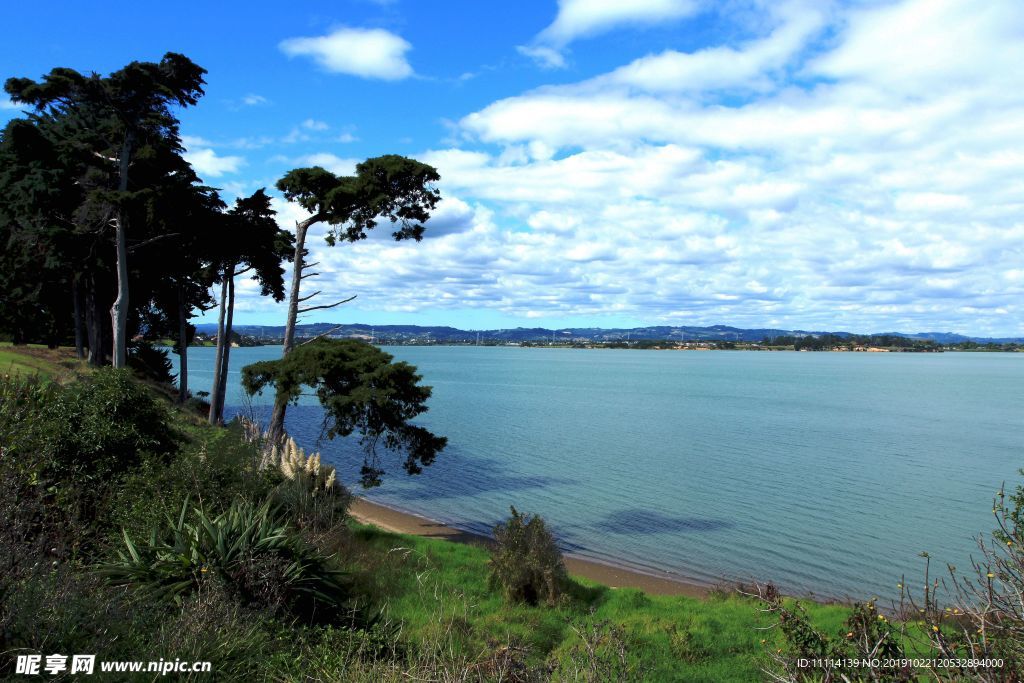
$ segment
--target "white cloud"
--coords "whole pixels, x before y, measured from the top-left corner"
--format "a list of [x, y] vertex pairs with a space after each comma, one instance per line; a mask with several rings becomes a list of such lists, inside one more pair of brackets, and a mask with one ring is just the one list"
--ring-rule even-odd
[[[363, 308], [412, 311], [480, 307], [557, 324], [564, 317], [617, 315], [663, 324], [715, 324], [865, 331], [946, 329], [979, 334], [1024, 335], [1024, 220], [1020, 211], [1024, 172], [1024, 72], [1016, 67], [1024, 7], [1014, 0], [992, 0], [982, 8], [967, 2], [913, 0], [839, 8], [801, 2], [744, 4], [743, 39], [688, 52], [671, 50], [649, 55], [578, 83], [545, 87], [492, 102], [458, 121], [447, 147], [414, 155], [440, 169], [443, 201], [420, 244], [391, 242], [385, 225], [374, 239], [330, 249], [311, 239], [326, 296], [358, 294]], [[349, 174], [356, 160], [324, 154], [297, 159]]]
[[729, 46], [710, 47], [690, 53], [668, 50], [656, 55], [648, 55], [591, 82], [590, 87], [622, 85], [650, 92], [681, 92], [743, 87], [771, 87], [771, 81], [764, 76], [783, 68], [807, 43], [808, 39], [825, 26], [827, 3], [793, 1], [773, 6], [771, 14], [777, 25], [767, 36], [736, 48]]
[[361, 160], [353, 158], [342, 158], [330, 153], [318, 153], [307, 155], [291, 160], [290, 163], [294, 166], [320, 166], [338, 175], [353, 175], [355, 172], [355, 166]]
[[871, 85], [902, 95], [928, 95], [936, 90], [947, 92], [956, 87], [971, 89], [979, 86], [1020, 83], [1019, 65], [1024, 62], [1024, 14], [1019, 3], [996, 1], [979, 4], [960, 0], [912, 0], [904, 2], [852, 11], [846, 20], [840, 45], [811, 64], [810, 71], [827, 77]]
[[0, 99], [0, 110], [18, 110], [24, 108], [24, 105], [17, 104], [10, 100], [10, 98], [6, 96], [2, 96]]
[[268, 104], [269, 100], [263, 96], [251, 93], [246, 95], [242, 99], [242, 103], [247, 106], [255, 106]]
[[188, 148], [184, 155], [185, 160], [190, 164], [201, 177], [218, 177], [223, 175], [237, 172], [245, 163], [244, 157], [236, 156], [220, 156], [213, 149], [205, 148]]
[[579, 38], [596, 35], [623, 25], [650, 25], [694, 15], [700, 7], [694, 0], [631, 0], [627, 3], [620, 0], [559, 0], [558, 13], [553, 23], [543, 30], [538, 37], [539, 42], [552, 45], [563, 46]]
[[325, 122], [310, 118], [302, 122], [301, 126], [307, 130], [318, 131], [325, 131], [329, 129], [329, 125]]
[[567, 65], [564, 55], [558, 50], [554, 48], [545, 46], [518, 46], [517, 51], [521, 54], [532, 59], [544, 68], [554, 69], [567, 67]]
[[383, 29], [340, 28], [325, 36], [289, 38], [281, 42], [279, 47], [288, 57], [303, 56], [310, 57], [322, 67], [331, 72], [349, 74], [364, 78], [391, 80], [401, 80], [414, 74], [404, 54], [413, 46], [402, 38]]
[[580, 38], [593, 36], [623, 25], [650, 25], [678, 19], [696, 14], [700, 7], [696, 0], [632, 0], [625, 2], [618, 0], [559, 0], [557, 16], [553, 22], [536, 36], [530, 45], [518, 47], [519, 52], [533, 59], [546, 68], [560, 68], [566, 66], [562, 52], [567, 45]]

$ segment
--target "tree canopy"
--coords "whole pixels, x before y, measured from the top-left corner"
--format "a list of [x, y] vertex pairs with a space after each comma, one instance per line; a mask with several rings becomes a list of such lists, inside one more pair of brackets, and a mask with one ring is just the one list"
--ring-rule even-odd
[[380, 218], [385, 218], [398, 227], [391, 235], [397, 240], [410, 239], [421, 240], [424, 230], [423, 225], [441, 197], [432, 184], [441, 178], [435, 168], [400, 155], [384, 155], [357, 163], [355, 176], [338, 176], [320, 167], [294, 169], [277, 182], [277, 187], [289, 201], [294, 201], [312, 214], [316, 222], [325, 221], [332, 227], [325, 236], [331, 246], [338, 241], [356, 241], [367, 238], [366, 231], [374, 228]]
[[27, 119], [49, 135], [49, 141], [58, 154], [51, 166], [73, 174], [85, 194], [77, 211], [79, 222], [90, 218], [98, 224], [113, 227], [114, 260], [116, 267], [116, 297], [111, 306], [113, 364], [123, 368], [127, 359], [130, 278], [128, 262], [129, 223], [132, 211], [163, 186], [132, 181], [140, 175], [134, 162], [178, 158], [182, 150], [178, 130], [179, 123], [171, 107], [193, 106], [203, 94], [204, 70], [179, 53], [167, 53], [159, 63], [136, 61], [105, 77], [95, 73], [85, 75], [66, 67], [55, 68], [38, 81], [27, 78], [9, 78], [4, 86], [12, 101], [34, 107]]
[[271, 384], [290, 403], [296, 403], [304, 386], [313, 388], [324, 410], [323, 433], [330, 439], [358, 434], [365, 456], [361, 471], [361, 483], [365, 488], [380, 485], [384, 473], [378, 448], [404, 455], [402, 467], [409, 474], [421, 473], [423, 467], [431, 464], [447, 442], [446, 438], [435, 435], [425, 428], [411, 423], [413, 419], [427, 411], [426, 403], [432, 388], [418, 384], [421, 379], [414, 366], [404, 362], [394, 362], [391, 355], [368, 343], [356, 340], [319, 339], [298, 347], [279, 360], [258, 362], [243, 368], [243, 386], [250, 395], [258, 393]]

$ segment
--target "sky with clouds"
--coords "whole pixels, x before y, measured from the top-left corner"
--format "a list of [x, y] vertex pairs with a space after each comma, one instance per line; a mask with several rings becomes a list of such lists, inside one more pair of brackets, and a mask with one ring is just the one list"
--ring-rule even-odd
[[[462, 0], [341, 0], [329, 2], [104, 3], [102, 10], [70, 2], [55, 16], [51, 4], [20, 3], [7, 9], [0, 75], [38, 77], [56, 65], [107, 73], [134, 59], [158, 60], [165, 51], [182, 52], [210, 71], [204, 99], [180, 115], [189, 160], [203, 178], [230, 198], [270, 186], [291, 167], [316, 164], [344, 174], [363, 158], [392, 152], [415, 157], [439, 168], [443, 199], [421, 243], [393, 242], [385, 226], [367, 241], [328, 248], [315, 230], [311, 245], [325, 299], [359, 295], [355, 302], [308, 320], [448, 325], [466, 328], [731, 324], [735, 326], [870, 331], [947, 331], [996, 336], [1024, 336], [1024, 4], [1017, 0], [861, 0], [542, 0], [511, 3]], [[236, 322], [281, 325], [285, 310], [242, 282]], [[281, 225], [292, 227], [302, 210], [277, 200]], [[0, 123], [20, 112], [0, 98]]]

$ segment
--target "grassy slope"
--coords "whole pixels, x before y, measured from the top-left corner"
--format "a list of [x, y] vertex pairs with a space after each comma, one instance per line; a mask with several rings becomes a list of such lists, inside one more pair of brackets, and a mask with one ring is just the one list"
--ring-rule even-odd
[[[601, 656], [616, 664], [616, 637], [626, 645], [628, 678], [635, 680], [743, 681], [761, 680], [765, 649], [776, 645], [776, 632], [758, 630], [768, 624], [755, 601], [736, 596], [721, 595], [702, 600], [678, 596], [651, 596], [634, 589], [612, 589], [577, 578], [569, 601], [557, 608], [510, 605], [487, 586], [487, 551], [481, 547], [386, 532], [371, 526], [352, 524], [353, 531], [340, 553], [388, 622], [400, 628], [404, 640], [427, 649], [440, 645], [474, 662], [507, 645], [522, 649], [528, 662], [537, 665], [559, 660], [565, 672], [585, 663], [581, 635], [598, 634], [605, 638]], [[0, 347], [0, 371], [37, 372], [48, 379], [63, 379], [83, 370], [68, 349], [50, 350], [39, 347], [9, 347]], [[212, 448], [216, 442], [235, 438], [230, 431], [212, 428], [197, 416], [177, 409], [173, 415], [176, 428], [187, 435], [188, 440]], [[837, 633], [849, 612], [845, 607], [807, 604], [814, 624], [826, 632]], [[170, 406], [169, 393], [150, 386]], [[615, 636], [609, 628], [621, 628], [621, 636]]]
[[[603, 622], [622, 628], [632, 675], [640, 674], [645, 680], [746, 681], [761, 679], [764, 648], [774, 645], [775, 635], [758, 629], [768, 625], [755, 601], [734, 595], [717, 595], [705, 600], [676, 596], [652, 596], [635, 589], [612, 589], [577, 578], [570, 603], [557, 609], [507, 604], [487, 586], [487, 551], [479, 547], [384, 532], [373, 527], [356, 525], [354, 544], [364, 571], [374, 576], [376, 595], [386, 601], [385, 614], [390, 621], [403, 623], [407, 632], [423, 639], [445, 640], [471, 659], [494, 648], [495, 643], [524, 647], [530, 660], [540, 662], [552, 657], [566, 663], [574, 658], [582, 662], [580, 633], [587, 633]], [[806, 606], [815, 624], [828, 632], [837, 633], [849, 612], [846, 607], [814, 604]]]
[[14, 346], [7, 342], [0, 342], [0, 374], [38, 374], [45, 379], [63, 381], [85, 370], [85, 363], [76, 359], [73, 350], [65, 348], [51, 349], [41, 345]]

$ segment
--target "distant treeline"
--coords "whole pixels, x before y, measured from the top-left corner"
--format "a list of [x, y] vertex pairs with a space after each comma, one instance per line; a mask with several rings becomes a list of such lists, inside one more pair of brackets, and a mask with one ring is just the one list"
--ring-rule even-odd
[[791, 346], [796, 350], [805, 350], [820, 351], [841, 348], [855, 349], [860, 348], [874, 348], [897, 349], [911, 351], [937, 351], [942, 350], [943, 346], [931, 340], [914, 339], [893, 335], [853, 335], [847, 336], [822, 335], [801, 337], [789, 336], [784, 336], [765, 338], [762, 343], [768, 346]]

